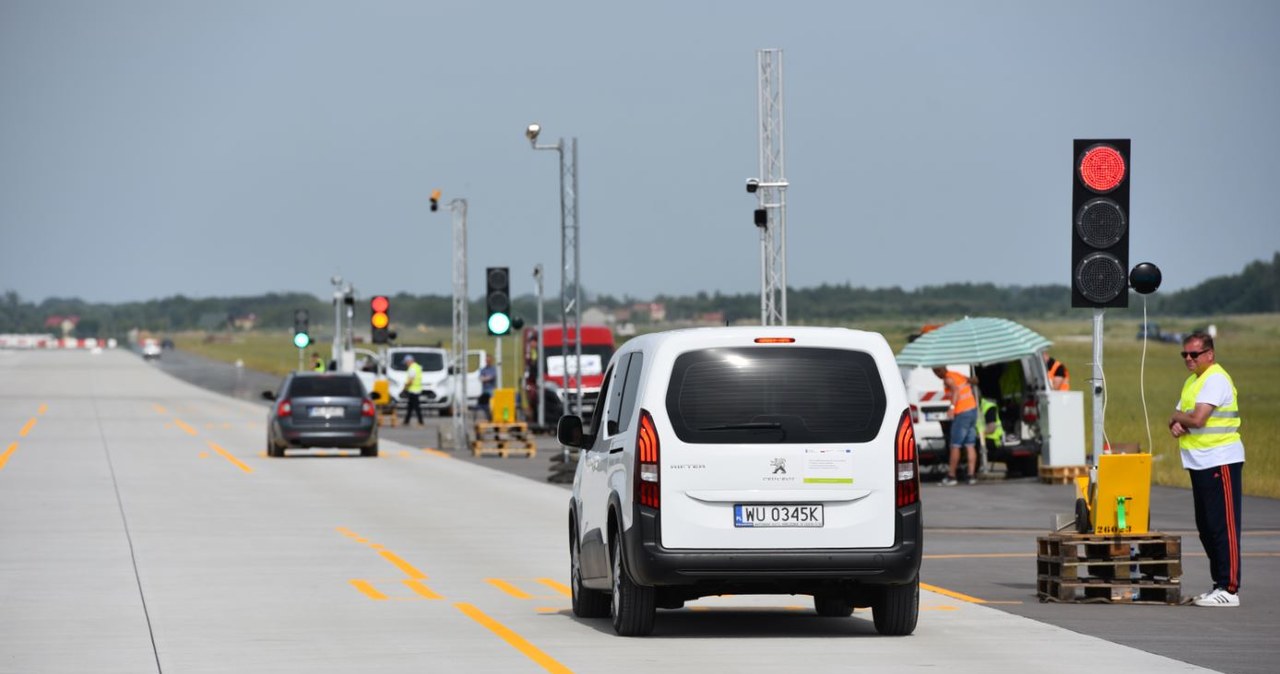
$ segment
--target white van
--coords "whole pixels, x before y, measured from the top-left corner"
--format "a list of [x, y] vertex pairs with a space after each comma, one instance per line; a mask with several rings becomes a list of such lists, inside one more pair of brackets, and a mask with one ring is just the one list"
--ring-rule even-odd
[[909, 635], [917, 624], [922, 526], [917, 456], [904, 388], [892, 351], [881, 334], [836, 328], [796, 327], [725, 327], [655, 333], [630, 340], [610, 359], [595, 414], [585, 423], [576, 416], [561, 417], [557, 431], [562, 444], [581, 449], [568, 513], [573, 609], [578, 617], [611, 617], [620, 635], [643, 635], [652, 631], [656, 608], [680, 608], [688, 599], [721, 594], [809, 594], [819, 615], [848, 617], [855, 607], [871, 607], [880, 634]]

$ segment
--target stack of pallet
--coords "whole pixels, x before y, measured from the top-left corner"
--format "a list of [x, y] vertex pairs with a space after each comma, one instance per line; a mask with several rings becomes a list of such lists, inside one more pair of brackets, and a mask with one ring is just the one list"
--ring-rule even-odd
[[477, 422], [475, 428], [475, 439], [472, 446], [474, 456], [498, 456], [504, 458], [511, 456], [530, 458], [536, 457], [536, 444], [527, 424], [522, 422], [501, 423]]
[[1074, 482], [1076, 477], [1087, 476], [1089, 473], [1089, 465], [1070, 465], [1048, 466], [1043, 465], [1039, 467], [1039, 477], [1041, 482], [1047, 484], [1070, 484]]
[[1042, 602], [1177, 604], [1181, 602], [1181, 537], [1153, 532], [1123, 536], [1059, 533], [1037, 537], [1037, 594]]

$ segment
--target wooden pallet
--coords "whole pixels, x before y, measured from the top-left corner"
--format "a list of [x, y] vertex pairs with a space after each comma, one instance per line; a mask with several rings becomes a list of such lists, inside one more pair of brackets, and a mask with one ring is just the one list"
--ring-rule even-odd
[[487, 440], [475, 440], [472, 444], [473, 456], [497, 456], [503, 458], [514, 456], [526, 458], [535, 458], [537, 450], [536, 445], [533, 441], [519, 441], [509, 440], [505, 441]]
[[1180, 604], [1181, 544], [1181, 536], [1152, 532], [1145, 534], [1121, 535], [1102, 535], [1055, 533], [1037, 538], [1037, 593], [1041, 601], [1075, 602]]
[[1039, 478], [1042, 483], [1053, 484], [1069, 484], [1073, 483], [1076, 477], [1088, 476], [1089, 470], [1089, 466], [1085, 465], [1072, 465], [1068, 466], [1039, 466]]

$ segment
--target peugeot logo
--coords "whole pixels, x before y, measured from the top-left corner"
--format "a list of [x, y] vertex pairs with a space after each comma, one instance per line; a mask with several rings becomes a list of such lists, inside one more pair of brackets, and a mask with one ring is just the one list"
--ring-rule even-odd
[[779, 473], [786, 474], [786, 458], [773, 458], [770, 465], [773, 467], [773, 474], [777, 474]]

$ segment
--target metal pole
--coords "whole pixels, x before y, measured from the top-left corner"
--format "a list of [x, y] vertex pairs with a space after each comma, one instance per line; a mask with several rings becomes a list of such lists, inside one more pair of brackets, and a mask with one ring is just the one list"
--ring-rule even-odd
[[1093, 394], [1092, 428], [1093, 442], [1093, 456], [1092, 465], [1097, 466], [1104, 448], [1103, 433], [1103, 417], [1104, 397], [1103, 372], [1103, 323], [1104, 309], [1095, 307], [1093, 318], [1093, 357], [1091, 382]]
[[502, 354], [502, 339], [500, 335], [495, 336], [495, 367], [497, 372], [497, 376], [495, 384], [495, 388], [502, 388], [503, 377], [502, 376], [502, 367], [503, 363]]
[[465, 199], [453, 199], [449, 204], [453, 219], [453, 333], [451, 358], [453, 370], [454, 391], [452, 409], [452, 425], [455, 451], [462, 452], [467, 450], [467, 433], [465, 424], [466, 398], [465, 386], [468, 346], [467, 243], [466, 237], [467, 203]]
[[537, 310], [537, 333], [536, 378], [537, 412], [537, 423], [540, 428], [545, 427], [545, 402], [544, 389], [545, 385], [543, 336], [544, 332], [543, 303], [543, 268], [540, 263], [535, 265], [534, 276], [537, 288], [538, 299]]
[[572, 174], [571, 178], [572, 190], [572, 216], [570, 225], [572, 229], [573, 281], [574, 294], [573, 309], [573, 321], [574, 333], [576, 386], [575, 399], [575, 415], [583, 417], [583, 397], [582, 384], [583, 374], [581, 365], [582, 347], [581, 322], [581, 309], [582, 303], [579, 273], [580, 268], [579, 223], [578, 213], [577, 144], [576, 137], [571, 140]]

